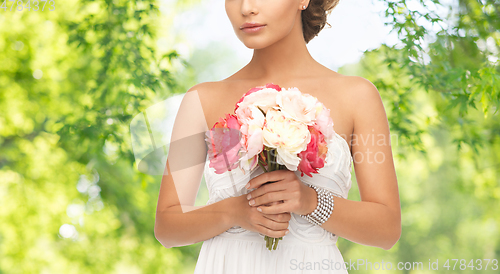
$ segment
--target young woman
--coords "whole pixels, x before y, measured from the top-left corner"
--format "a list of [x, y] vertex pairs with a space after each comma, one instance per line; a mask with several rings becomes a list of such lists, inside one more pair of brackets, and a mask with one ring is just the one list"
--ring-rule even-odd
[[[360, 244], [389, 249], [398, 241], [401, 233], [401, 221], [399, 195], [391, 148], [389, 125], [379, 92], [371, 82], [361, 77], [341, 75], [321, 65], [310, 56], [306, 45], [325, 26], [327, 15], [338, 4], [338, 0], [225, 0], [225, 8], [236, 35], [249, 48], [254, 49], [253, 58], [246, 66], [227, 79], [195, 85], [185, 94], [175, 120], [165, 172], [161, 184], [155, 223], [155, 237], [167, 248], [182, 246], [204, 241], [197, 263], [195, 273], [213, 274], [313, 273], [347, 273], [348, 267], [336, 245], [337, 239], [341, 237]], [[238, 169], [217, 175], [208, 164], [205, 134], [225, 113], [233, 113], [237, 101], [252, 87], [262, 86], [271, 83], [287, 88], [294, 87], [317, 98], [329, 109], [335, 126], [335, 137], [332, 146], [335, 156], [334, 164], [321, 169], [311, 177], [301, 175], [300, 171], [281, 170], [265, 173], [260, 167], [245, 174]], [[320, 223], [315, 223], [308, 218], [317, 207], [325, 207], [325, 198], [317, 196], [324, 191], [332, 197], [334, 206]], [[203, 174], [211, 197], [206, 206], [193, 206]], [[348, 192], [351, 186], [352, 160], [362, 201], [347, 200]], [[283, 237], [276, 250], [268, 251], [263, 235], [276, 238]]]

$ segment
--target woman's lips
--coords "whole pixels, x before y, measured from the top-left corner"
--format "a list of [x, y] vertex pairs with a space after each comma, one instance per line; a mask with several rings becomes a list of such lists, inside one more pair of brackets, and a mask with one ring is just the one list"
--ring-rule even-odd
[[247, 33], [254, 33], [258, 32], [263, 29], [266, 25], [260, 25], [262, 26], [250, 27], [244, 28], [241, 30]]

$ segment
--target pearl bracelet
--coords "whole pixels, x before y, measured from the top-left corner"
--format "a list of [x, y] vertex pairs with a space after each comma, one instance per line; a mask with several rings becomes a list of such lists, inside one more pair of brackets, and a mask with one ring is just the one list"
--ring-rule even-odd
[[322, 188], [320, 188], [314, 185], [308, 185], [312, 188], [317, 192], [317, 199], [318, 203], [316, 209], [312, 212], [306, 215], [299, 215], [311, 223], [319, 226], [323, 224], [330, 216], [333, 210], [334, 206], [333, 194], [332, 192]]

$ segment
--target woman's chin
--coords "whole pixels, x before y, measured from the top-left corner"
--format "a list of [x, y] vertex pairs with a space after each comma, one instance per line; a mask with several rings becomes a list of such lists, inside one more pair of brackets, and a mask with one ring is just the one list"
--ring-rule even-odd
[[266, 41], [259, 39], [261, 41], [258, 41], [258, 39], [243, 39], [245, 40], [241, 40], [246, 47], [250, 49], [260, 49], [268, 47], [271, 43], [272, 45], [271, 41]]

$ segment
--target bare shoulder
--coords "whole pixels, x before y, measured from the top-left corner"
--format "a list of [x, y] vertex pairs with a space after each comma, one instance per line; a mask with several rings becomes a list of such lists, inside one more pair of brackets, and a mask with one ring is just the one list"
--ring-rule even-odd
[[217, 118], [224, 114], [220, 113], [223, 108], [226, 112], [228, 110], [224, 108], [226, 97], [228, 96], [224, 96], [224, 91], [227, 90], [227, 84], [221, 81], [215, 82], [205, 82], [199, 83], [193, 86], [186, 92], [186, 96], [189, 97], [188, 101], [196, 101], [196, 106], [202, 110], [202, 113], [205, 118], [206, 131], [213, 126], [212, 125], [219, 119]]
[[329, 69], [324, 69], [319, 79], [314, 82], [315, 90], [321, 91], [316, 96], [331, 110], [331, 115], [335, 125], [335, 131], [346, 139], [347, 143], [351, 143], [352, 137], [356, 132], [356, 124], [359, 131], [360, 121], [367, 121], [366, 115], [370, 115], [376, 113], [384, 112], [382, 102], [378, 91], [372, 82], [365, 78], [358, 76], [350, 76], [341, 74]]
[[197, 91], [200, 93], [208, 93], [214, 90], [218, 87], [216, 86], [220, 86], [220, 82], [202, 82], [197, 84], [196, 84], [190, 88], [189, 88], [187, 92], [190, 92]]
[[372, 82], [365, 78], [358, 76], [350, 76], [349, 83], [350, 88], [349, 92], [351, 100], [351, 106], [354, 111], [355, 109], [354, 117], [363, 117], [367, 115], [374, 114], [379, 114], [383, 111], [385, 116], [385, 110], [380, 93], [376, 86]]
[[[386, 140], [390, 140], [390, 135], [388, 119], [382, 99], [379, 91], [373, 83], [367, 79], [359, 76], [350, 76], [346, 78], [345, 92], [345, 96], [347, 96], [346, 105], [350, 111], [353, 124], [353, 136], [363, 136], [363, 138], [367, 138], [367, 136], [377, 136], [376, 138], [383, 136]], [[361, 146], [357, 145], [355, 149], [353, 144], [353, 150], [356, 151]]]
[[373, 99], [380, 96], [379, 92], [375, 85], [369, 80], [360, 76], [346, 76], [351, 89], [350, 89], [352, 93], [351, 95], [356, 97], [360, 97], [360, 99]]
[[357, 102], [364, 99], [372, 99], [375, 97], [380, 97], [379, 92], [375, 85], [369, 80], [363, 77], [359, 76], [349, 76], [343, 75], [339, 73], [334, 73], [330, 79], [330, 83], [333, 87], [332, 88], [340, 91], [338, 96], [346, 96]]
[[214, 105], [214, 101], [216, 101], [218, 97], [218, 92], [222, 89], [223, 85], [223, 83], [219, 82], [203, 82], [195, 85], [190, 88], [187, 92], [188, 93], [196, 92], [201, 104], [206, 114], [209, 106]]
[[376, 86], [369, 80], [360, 76], [347, 76], [337, 73], [336, 76], [332, 77], [331, 86], [332, 84], [331, 90], [337, 90], [337, 97], [342, 101], [344, 106], [349, 110], [351, 110], [351, 117], [356, 118], [360, 112], [365, 113], [370, 109], [383, 107], [381, 96]]

